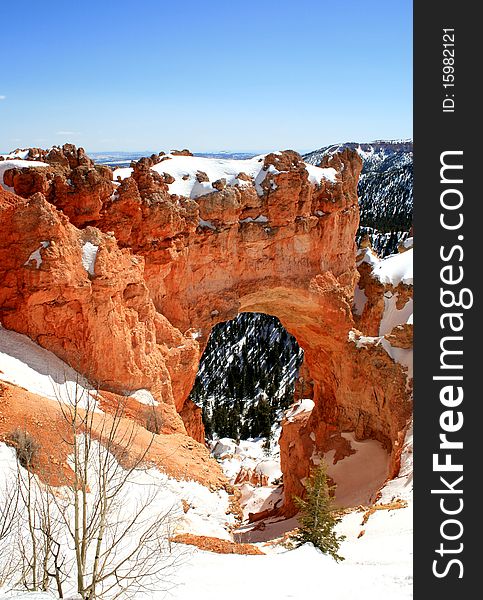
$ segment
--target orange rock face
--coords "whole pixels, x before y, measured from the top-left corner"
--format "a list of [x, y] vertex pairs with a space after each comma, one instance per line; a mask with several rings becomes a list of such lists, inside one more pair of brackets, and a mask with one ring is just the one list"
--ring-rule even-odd
[[238, 543], [209, 536], [202, 536], [190, 534], [179, 534], [172, 538], [172, 542], [184, 544], [192, 545], [204, 550], [221, 554], [263, 555], [265, 554], [257, 547], [251, 544], [243, 543]]
[[205, 434], [203, 422], [202, 420], [201, 409], [189, 399], [187, 399], [184, 404], [180, 414], [187, 432], [190, 437], [203, 444], [205, 443]]
[[[2, 284], [0, 291], [1, 318], [3, 326], [28, 335], [42, 346], [50, 350], [104, 388], [121, 393], [148, 387], [159, 400], [168, 404], [174, 404], [170, 372], [176, 373], [182, 370], [185, 362], [196, 363], [199, 355], [198, 343], [190, 337], [184, 336], [156, 311], [143, 277], [143, 259], [118, 246], [115, 239], [93, 228], [78, 230], [39, 193], [26, 200], [5, 193], [1, 199], [0, 248], [0, 277]], [[90, 267], [84, 264], [86, 247], [96, 250], [95, 260]], [[41, 264], [28, 258], [40, 248]]]
[[[185, 401], [194, 381], [201, 352], [214, 325], [244, 311], [276, 315], [305, 351], [306, 380], [310, 382], [315, 407], [311, 414], [284, 425], [280, 446], [285, 489], [285, 514], [294, 514], [292, 495], [304, 492], [301, 480], [309, 474], [311, 453], [329, 447], [341, 431], [353, 431], [358, 439], [380, 439], [396, 461], [411, 409], [404, 372], [381, 347], [360, 348], [348, 337], [355, 324], [351, 309], [355, 284], [360, 276], [356, 266], [355, 236], [359, 219], [356, 188], [362, 160], [349, 150], [325, 159], [336, 177], [313, 182], [299, 154], [291, 151], [266, 155], [261, 166], [266, 174], [258, 190], [250, 176], [241, 172], [238, 185], [227, 185], [223, 178], [213, 183], [213, 190], [195, 200], [169, 194], [170, 175], [154, 172], [150, 166], [171, 158], [155, 156], [136, 163], [132, 175], [118, 184], [108, 181], [107, 172], [84, 162], [83, 154], [68, 148], [55, 158], [62, 165], [4, 174], [24, 198], [4, 193], [0, 199], [0, 319], [4, 326], [24, 333], [100, 383], [102, 388], [121, 394], [141, 388], [150, 389], [157, 400], [175, 408], [181, 417], [176, 425], [201, 442], [204, 436], [199, 410]], [[382, 306], [374, 298], [374, 311], [358, 320], [357, 328], [372, 336]], [[82, 261], [87, 244], [98, 247], [95, 263], [86, 269]], [[84, 204], [79, 200], [92, 182], [92, 197]], [[40, 247], [41, 265], [28, 259]], [[74, 193], [67, 193], [68, 180], [73, 181]], [[206, 181], [207, 175], [198, 171], [198, 182]]]

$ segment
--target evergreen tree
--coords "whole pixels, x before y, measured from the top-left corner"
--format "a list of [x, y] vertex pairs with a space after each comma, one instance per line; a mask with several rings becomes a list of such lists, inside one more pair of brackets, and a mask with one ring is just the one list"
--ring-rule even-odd
[[340, 522], [341, 518], [335, 514], [331, 493], [335, 490], [335, 486], [329, 486], [325, 463], [321, 463], [312, 473], [306, 484], [306, 499], [295, 497], [295, 502], [300, 511], [298, 518], [300, 525], [299, 532], [293, 537], [299, 546], [305, 543], [310, 542], [324, 553], [329, 554], [338, 562], [345, 559], [338, 554], [339, 546], [346, 536], [338, 536], [334, 530], [335, 526]]

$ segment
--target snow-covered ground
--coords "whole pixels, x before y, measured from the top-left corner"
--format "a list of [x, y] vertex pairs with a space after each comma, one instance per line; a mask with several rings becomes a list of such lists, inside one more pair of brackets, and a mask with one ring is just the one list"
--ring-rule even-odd
[[[383, 487], [379, 504], [386, 504], [400, 499], [403, 508], [388, 510], [376, 510], [363, 525], [364, 512], [351, 512], [345, 515], [337, 528], [338, 533], [346, 536], [339, 553], [346, 559], [339, 563], [307, 544], [297, 549], [287, 550], [284, 546], [265, 543], [256, 544], [268, 555], [257, 556], [217, 555], [197, 550], [179, 573], [175, 580], [178, 585], [165, 599], [180, 600], [195, 597], [199, 600], [208, 600], [226, 595], [228, 589], [231, 600], [245, 600], [247, 596], [255, 594], [257, 598], [276, 598], [280, 600], [318, 598], [323, 594], [338, 600], [351, 600], [355, 598], [377, 600], [399, 600], [412, 598], [412, 432], [408, 432], [404, 449], [400, 476]], [[263, 537], [275, 537], [297, 526], [296, 519], [284, 521], [274, 519], [266, 523]], [[257, 543], [256, 530], [252, 535], [252, 543]]]
[[356, 441], [353, 433], [342, 433], [341, 435], [348, 440], [355, 453], [334, 463], [333, 459], [335, 454], [334, 449], [326, 453], [323, 458], [327, 464], [327, 473], [333, 479], [337, 486], [335, 494], [335, 501], [338, 507], [350, 507], [360, 505], [367, 505], [374, 501], [374, 496], [388, 477], [389, 456], [380, 442], [373, 440]]
[[[335, 600], [350, 600], [354, 597], [375, 600], [399, 600], [412, 598], [412, 432], [407, 435], [400, 475], [382, 488], [379, 504], [387, 504], [397, 500], [406, 502], [408, 507], [376, 510], [363, 525], [364, 512], [349, 512], [338, 526], [338, 532], [346, 537], [339, 550], [345, 561], [338, 563], [309, 545], [290, 550], [280, 544], [265, 542], [297, 526], [296, 520], [270, 519], [258, 528], [244, 526], [238, 529], [240, 538], [257, 544], [266, 556], [221, 555], [190, 547], [182, 563], [169, 577], [174, 585], [169, 591], [138, 595], [136, 600], [186, 600], [194, 597], [198, 600], [208, 600], [229, 595], [231, 600], [246, 600], [247, 595], [285, 600], [320, 596], [321, 590]], [[142, 495], [156, 492], [156, 509], [170, 511], [175, 531], [231, 539], [234, 517], [228, 514], [229, 498], [225, 491], [212, 491], [194, 482], [178, 482], [152, 468], [134, 473], [127, 489], [124, 509], [127, 515]], [[90, 387], [76, 372], [51, 353], [41, 348], [25, 336], [0, 328], [0, 378], [48, 398], [69, 400], [79, 384], [87, 391]], [[268, 486], [255, 486], [245, 482], [240, 487], [245, 515], [273, 507], [281, 498], [281, 490], [277, 483], [280, 471], [277, 439], [275, 435], [270, 452], [263, 449], [264, 440], [254, 439], [238, 443], [228, 439], [217, 440], [212, 449], [232, 481], [242, 467], [268, 477]], [[338, 483], [338, 504], [352, 505], [368, 501], [387, 473], [387, 455], [376, 441], [357, 442], [349, 433], [348, 438], [356, 453], [334, 464], [330, 452], [323, 457], [329, 464], [329, 472]], [[412, 251], [408, 250], [396, 260], [373, 261], [380, 276], [395, 285], [399, 282], [410, 283]], [[0, 496], [8, 478], [15, 475], [14, 450], [0, 443]], [[353, 338], [357, 345], [380, 343], [398, 362], [408, 363], [410, 351], [394, 348], [380, 336], [375, 338]], [[397, 321], [408, 322], [409, 306], [397, 311], [394, 300], [387, 299], [384, 330]], [[11, 593], [5, 588], [0, 596], [37, 600], [47, 600], [52, 595]], [[304, 401], [290, 410], [286, 416], [293, 419], [299, 412], [312, 409], [310, 402]], [[147, 391], [138, 391], [138, 399], [147, 403], [154, 401]]]
[[212, 454], [215, 458], [219, 459], [225, 474], [232, 483], [242, 468], [246, 469], [267, 477], [269, 482], [272, 483], [282, 475], [280, 468], [280, 456], [278, 440], [281, 432], [280, 425], [273, 428], [273, 434], [269, 452], [264, 448], [265, 438], [255, 438], [238, 442], [229, 438], [223, 438], [211, 441]]
[[[261, 184], [269, 172], [275, 174], [279, 172], [272, 164], [267, 171], [262, 169], [265, 155], [257, 156], [253, 158], [244, 160], [197, 157], [191, 156], [180, 156], [169, 154], [167, 159], [163, 160], [151, 168], [159, 173], [168, 173], [176, 180], [168, 186], [170, 193], [189, 197], [194, 199], [214, 191], [212, 183], [220, 179], [225, 179], [228, 186], [238, 185], [243, 186], [248, 184], [246, 180], [238, 178], [239, 173], [244, 173], [253, 179], [258, 193], [262, 194]], [[307, 165], [310, 181], [319, 185], [323, 178], [331, 182], [336, 181], [336, 171], [332, 168], [321, 168], [311, 165]], [[131, 176], [132, 167], [115, 169], [113, 176], [114, 181]], [[198, 172], [205, 173], [210, 181], [199, 182], [196, 176]]]
[[384, 284], [389, 284], [395, 287], [401, 283], [409, 285], [413, 283], [413, 238], [408, 238], [403, 244], [406, 249], [406, 251], [391, 255], [381, 260], [370, 248], [366, 248], [362, 251], [362, 255], [358, 262], [358, 265], [365, 262], [371, 265], [373, 270], [373, 276]]

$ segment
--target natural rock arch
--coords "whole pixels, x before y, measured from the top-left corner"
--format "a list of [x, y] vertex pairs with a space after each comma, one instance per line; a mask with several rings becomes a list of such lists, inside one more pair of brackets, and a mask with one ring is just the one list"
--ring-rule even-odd
[[[194, 380], [202, 348], [213, 326], [245, 310], [276, 315], [304, 350], [306, 364], [314, 383], [315, 408], [310, 415], [285, 425], [281, 443], [287, 513], [294, 512], [290, 494], [302, 492], [302, 479], [309, 473], [311, 453], [329, 449], [340, 431], [354, 431], [358, 439], [372, 438], [381, 441], [392, 455], [392, 472], [396, 473], [398, 457], [411, 409], [405, 373], [380, 346], [361, 347], [348, 338], [354, 323], [351, 308], [357, 278], [355, 236], [359, 218], [356, 188], [362, 160], [350, 150], [327, 157], [316, 177], [294, 151], [271, 154], [260, 160], [261, 184], [240, 172], [233, 186], [222, 179], [213, 183], [213, 191], [192, 199], [170, 195], [167, 187], [174, 177], [152, 170], [155, 160], [144, 159], [135, 165], [132, 174], [115, 188], [105, 168], [99, 169], [70, 147], [62, 152], [70, 158], [53, 166], [7, 170], [4, 177], [26, 200], [5, 193], [1, 199], [0, 268], [4, 283], [0, 299], [1, 324], [27, 335], [80, 370], [90, 373], [106, 388], [120, 393], [148, 386], [170, 413], [174, 431], [185, 428], [174, 409], [182, 416], [188, 431], [200, 439], [199, 415], [186, 401]], [[87, 242], [97, 247], [95, 266], [87, 273], [82, 261]], [[34, 264], [29, 257], [40, 252], [41, 265]], [[206, 174], [197, 172], [198, 181], [205, 181]], [[94, 208], [85, 200], [95, 197]]]
[[[214, 324], [233, 318], [238, 312], [259, 312], [275, 316], [303, 348], [305, 365], [314, 383], [315, 407], [309, 419], [285, 424], [281, 444], [286, 497], [285, 513], [293, 513], [292, 494], [302, 494], [302, 481], [309, 473], [313, 450], [323, 451], [332, 448], [336, 442], [342, 452], [340, 431], [353, 431], [358, 439], [378, 439], [391, 454], [391, 476], [397, 472], [399, 452], [411, 409], [408, 397], [406, 375], [381, 347], [359, 348], [348, 338], [354, 323], [351, 309], [355, 284], [357, 280], [355, 234], [358, 224], [357, 181], [361, 163], [355, 153], [345, 152], [332, 158], [339, 172], [337, 193], [328, 183], [323, 191], [308, 187], [303, 166], [299, 164], [274, 178], [276, 191], [261, 199], [259, 207], [250, 213], [243, 209], [230, 219], [224, 203], [216, 194], [199, 198], [200, 213], [208, 220], [216, 218], [216, 230], [206, 229], [180, 244], [168, 263], [158, 264], [159, 256], [146, 255], [146, 281], [157, 308], [181, 331], [190, 330], [199, 335], [202, 349]], [[267, 222], [241, 222], [246, 214], [268, 214]], [[295, 437], [300, 441], [288, 448]]]

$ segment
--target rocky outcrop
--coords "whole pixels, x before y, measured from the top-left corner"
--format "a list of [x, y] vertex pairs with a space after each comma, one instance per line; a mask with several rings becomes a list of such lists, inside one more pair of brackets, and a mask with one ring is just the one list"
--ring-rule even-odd
[[264, 555], [264, 553], [256, 546], [246, 543], [238, 543], [222, 539], [209, 536], [202, 536], [190, 534], [179, 534], [170, 539], [173, 542], [183, 544], [192, 545], [197, 547], [202, 550], [223, 554], [259, 555]]
[[4, 173], [4, 183], [14, 189], [16, 193], [23, 197], [30, 197], [37, 193], [42, 193], [48, 201], [66, 214], [73, 225], [80, 227], [95, 223], [99, 219], [101, 209], [113, 193], [112, 172], [110, 168], [104, 165], [94, 165], [81, 149], [75, 152], [62, 151], [54, 148], [42, 160], [51, 163], [51, 167], [11, 168]]
[[[118, 247], [114, 237], [93, 228], [78, 230], [39, 193], [26, 200], [4, 192], [0, 197], [0, 277], [2, 284], [0, 291], [0, 312], [2, 325], [25, 334], [107, 389], [122, 393], [143, 388], [150, 388], [157, 399], [168, 404], [174, 404], [172, 376], [185, 371], [185, 364], [195, 365], [199, 355], [198, 343], [190, 336], [185, 336], [156, 311], [144, 279], [142, 258]], [[175, 389], [184, 393], [186, 387], [179, 383]], [[38, 259], [29, 259], [37, 252]]]
[[[52, 166], [37, 168], [35, 182], [29, 168], [4, 174], [23, 198], [5, 193], [0, 197], [0, 276], [4, 282], [0, 291], [0, 319], [4, 326], [22, 332], [101, 384], [101, 388], [121, 394], [141, 388], [150, 389], [156, 400], [171, 408], [165, 410], [173, 436], [186, 436], [186, 431], [201, 442], [203, 437], [199, 411], [185, 402], [196, 375], [199, 357], [213, 326], [243, 311], [276, 315], [305, 351], [306, 378], [313, 383], [314, 411], [284, 426], [281, 445], [285, 492], [285, 514], [293, 514], [292, 494], [302, 494], [314, 450], [327, 449], [341, 431], [353, 431], [358, 439], [374, 438], [384, 443], [396, 466], [399, 447], [411, 410], [404, 370], [380, 346], [360, 347], [350, 334], [356, 324], [352, 311], [354, 288], [360, 276], [355, 263], [355, 234], [358, 225], [357, 182], [361, 167], [360, 157], [350, 150], [327, 157], [325, 167], [332, 170], [313, 176], [295, 151], [269, 154], [261, 160], [259, 175], [241, 177], [234, 183], [220, 177], [209, 189], [205, 174], [194, 168], [193, 178], [206, 187], [202, 196], [192, 199], [169, 193], [172, 175], [162, 173], [159, 167], [177, 155], [138, 160], [130, 177], [116, 183], [109, 180], [107, 171], [85, 163], [83, 154], [67, 148], [58, 159], [42, 156]], [[361, 315], [356, 328], [363, 330], [374, 318]]]
[[358, 265], [359, 278], [358, 287], [363, 293], [366, 299], [363, 310], [360, 314], [354, 314], [355, 323], [358, 329], [362, 331], [369, 336], [377, 336], [381, 334], [380, 327], [386, 304], [386, 300], [391, 297], [396, 297], [395, 309], [399, 310], [403, 309], [408, 301], [412, 299], [413, 293], [413, 287], [400, 281], [396, 286], [389, 283], [383, 283], [373, 274], [373, 265], [363, 259], [366, 249], [371, 255], [375, 256], [369, 244], [365, 245], [363, 249], [356, 258]]
[[179, 414], [182, 419], [188, 435], [197, 441], [204, 444], [205, 442], [205, 432], [202, 418], [201, 409], [188, 398], [185, 402]]
[[267, 486], [269, 482], [269, 477], [265, 474], [260, 472], [256, 469], [241, 467], [234, 481], [235, 486], [236, 485], [244, 483], [248, 483], [254, 486]]

